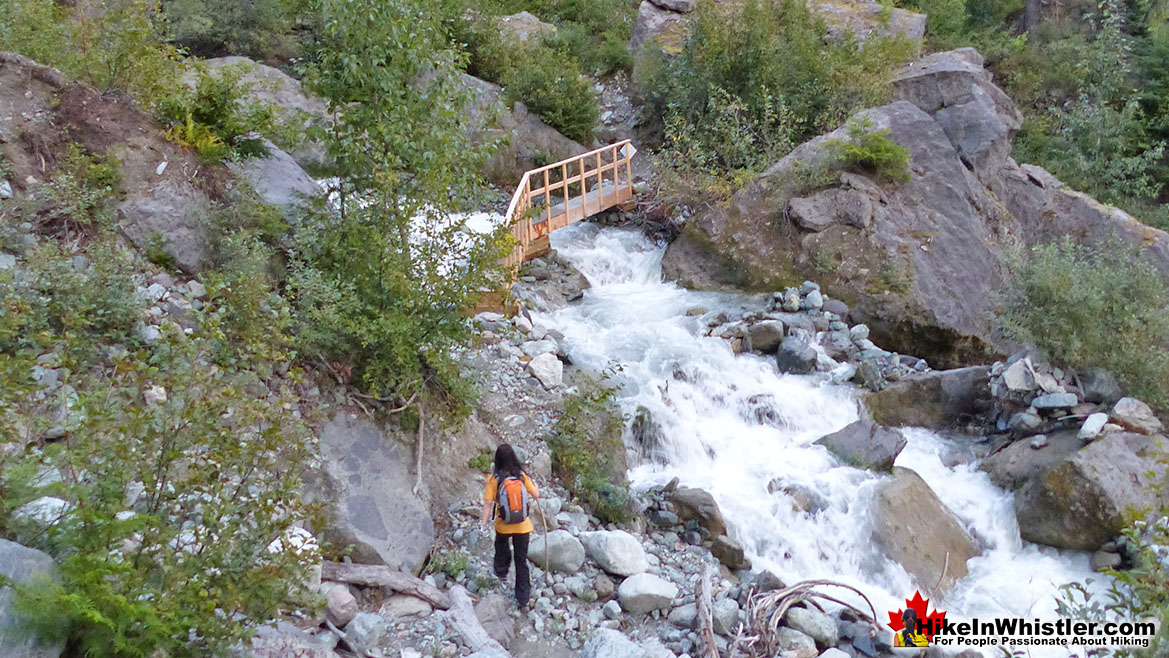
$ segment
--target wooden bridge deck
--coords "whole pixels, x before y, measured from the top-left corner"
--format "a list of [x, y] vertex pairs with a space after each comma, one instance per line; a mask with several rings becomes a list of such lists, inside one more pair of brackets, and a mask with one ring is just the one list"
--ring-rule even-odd
[[627, 204], [633, 200], [631, 160], [636, 151], [629, 139], [526, 172], [514, 193], [505, 218], [517, 243], [505, 260], [505, 265], [517, 268], [524, 262], [545, 254], [550, 248], [548, 236], [551, 232], [609, 209]]

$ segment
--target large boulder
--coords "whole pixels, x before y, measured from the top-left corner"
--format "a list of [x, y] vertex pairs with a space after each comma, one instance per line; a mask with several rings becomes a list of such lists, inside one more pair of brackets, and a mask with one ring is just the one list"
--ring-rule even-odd
[[647, 571], [648, 563], [644, 549], [636, 537], [624, 531], [598, 531], [581, 533], [580, 538], [588, 556], [607, 572], [622, 577], [628, 577]]
[[499, 18], [499, 25], [502, 35], [511, 40], [521, 42], [536, 41], [556, 35], [557, 30], [556, 26], [542, 21], [534, 15], [526, 11], [523, 11]]
[[989, 368], [984, 365], [951, 370], [931, 372], [906, 378], [879, 391], [863, 394], [862, 399], [874, 421], [881, 425], [898, 427], [909, 426], [942, 429], [955, 427], [982, 416], [990, 409]]
[[649, 0], [642, 0], [635, 19], [628, 48], [633, 64], [633, 79], [641, 82], [645, 75], [645, 68], [647, 64], [660, 57], [674, 57], [681, 53], [692, 28], [690, 17], [684, 13], [662, 6]]
[[574, 573], [580, 569], [585, 559], [585, 549], [581, 542], [566, 530], [555, 530], [546, 535], [535, 536], [531, 541], [528, 556], [532, 563], [544, 569], [546, 564], [551, 571], [565, 573]]
[[1002, 488], [1015, 491], [1055, 464], [1073, 456], [1085, 446], [1074, 431], [1060, 431], [1046, 434], [1048, 440], [1046, 446], [1039, 450], [1032, 448], [1027, 440], [1014, 441], [986, 458], [979, 464], [979, 468], [987, 473], [993, 483]]
[[466, 74], [460, 74], [460, 84], [471, 93], [472, 99], [466, 110], [469, 128], [476, 141], [485, 143], [503, 140], [504, 144], [499, 147], [485, 164], [484, 176], [491, 182], [513, 189], [524, 173], [543, 164], [569, 158], [588, 151], [586, 147], [566, 137], [528, 111], [522, 103], [506, 104], [501, 87]]
[[340, 412], [320, 429], [320, 445], [327, 471], [325, 481], [320, 484], [321, 491], [311, 493], [333, 501], [329, 525], [317, 535], [337, 546], [354, 548], [352, 559], [357, 562], [387, 565], [413, 572], [420, 568], [434, 541], [434, 527], [427, 505], [413, 494], [412, 459], [408, 449], [389, 438], [369, 421]]
[[889, 559], [899, 563], [921, 587], [931, 587], [938, 583], [937, 593], [943, 593], [967, 574], [967, 561], [980, 553], [970, 536], [955, 516], [941, 501], [925, 481], [914, 471], [899, 467], [894, 469], [893, 477], [878, 487], [873, 509], [873, 541]]
[[228, 163], [228, 168], [239, 178], [247, 182], [263, 202], [277, 207], [284, 211], [285, 219], [291, 221], [297, 220], [298, 214], [294, 211], [304, 206], [309, 199], [322, 195], [324, 191], [304, 170], [292, 157], [269, 142], [266, 144], [267, 152], [264, 156], [250, 158]]
[[841, 41], [850, 37], [863, 41], [871, 36], [898, 36], [913, 42], [919, 49], [924, 37], [927, 18], [925, 14], [898, 8], [891, 8], [878, 2], [860, 1], [821, 0], [813, 5], [825, 21], [829, 38], [835, 41]]
[[866, 418], [854, 422], [842, 429], [817, 440], [815, 444], [822, 445], [847, 464], [859, 468], [880, 471], [890, 471], [897, 456], [906, 445], [907, 441], [899, 430], [884, 427]]
[[1148, 405], [1140, 400], [1130, 397], [1123, 397], [1113, 406], [1110, 416], [1115, 423], [1130, 431], [1141, 434], [1154, 434], [1162, 430], [1162, 424]]
[[1015, 509], [1022, 538], [1028, 541], [1067, 549], [1094, 550], [1116, 537], [1125, 526], [1127, 509], [1154, 509], [1165, 500], [1159, 500], [1153, 485], [1163, 480], [1166, 471], [1163, 451], [1158, 445], [1160, 438], [1114, 431], [1101, 436], [1086, 446], [1039, 469], [1024, 481], [1016, 492]]
[[670, 495], [670, 499], [674, 506], [680, 519], [684, 521], [697, 520], [700, 525], [708, 530], [715, 537], [725, 533], [726, 525], [716, 501], [710, 493], [704, 490], [690, 487], [677, 487]]
[[[63, 644], [45, 644], [35, 637], [23, 634], [21, 620], [12, 608], [14, 594], [11, 586], [0, 587], [0, 656], [7, 658], [59, 658], [64, 648]], [[18, 584], [35, 583], [37, 579], [53, 579], [56, 573], [56, 566], [50, 555], [0, 538], [0, 575]]]
[[634, 614], [645, 614], [655, 610], [668, 610], [678, 593], [678, 588], [672, 583], [658, 576], [647, 573], [641, 573], [625, 579], [618, 588], [617, 593], [621, 607], [627, 612]]
[[[229, 56], [202, 60], [198, 66], [213, 77], [229, 73], [238, 77], [238, 83], [246, 91], [240, 103], [257, 104], [270, 108], [279, 120], [286, 125], [299, 127], [305, 136], [315, 127], [323, 127], [329, 125], [330, 119], [327, 101], [306, 91], [300, 81], [277, 69], [240, 56]], [[312, 167], [326, 164], [326, 155], [323, 145], [309, 138], [290, 149], [290, 155], [301, 167]], [[193, 86], [197, 78], [193, 70], [183, 77], [186, 84]]]

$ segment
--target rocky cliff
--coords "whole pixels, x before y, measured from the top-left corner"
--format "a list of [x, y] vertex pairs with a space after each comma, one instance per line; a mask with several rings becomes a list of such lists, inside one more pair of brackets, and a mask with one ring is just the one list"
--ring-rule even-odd
[[870, 172], [847, 168], [833, 144], [850, 139], [847, 126], [801, 145], [720, 206], [693, 218], [668, 250], [663, 263], [664, 275], [690, 288], [775, 290], [813, 277], [852, 308], [850, 320], [869, 324], [875, 341], [894, 350], [918, 354], [943, 367], [985, 361], [1009, 347], [993, 330], [992, 316], [1006, 283], [1005, 262], [1012, 249], [1068, 237], [1085, 244], [1119, 243], [1140, 249], [1169, 277], [1169, 236], [1065, 186], [1041, 168], [1015, 162], [1010, 156], [1010, 141], [1022, 120], [1010, 99], [992, 81], [978, 52], [968, 48], [928, 56], [904, 68], [893, 80], [896, 102], [859, 113], [853, 120], [868, 124], [868, 130], [889, 130], [888, 138], [910, 151], [909, 179], [903, 182], [884, 181]]

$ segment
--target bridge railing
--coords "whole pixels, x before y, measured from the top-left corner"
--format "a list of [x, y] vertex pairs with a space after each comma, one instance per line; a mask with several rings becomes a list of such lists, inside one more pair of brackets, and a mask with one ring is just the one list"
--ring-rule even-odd
[[524, 261], [533, 243], [558, 229], [630, 200], [633, 196], [631, 160], [636, 151], [629, 139], [526, 172], [513, 195], [505, 217], [517, 244], [503, 262], [507, 267], [516, 268]]

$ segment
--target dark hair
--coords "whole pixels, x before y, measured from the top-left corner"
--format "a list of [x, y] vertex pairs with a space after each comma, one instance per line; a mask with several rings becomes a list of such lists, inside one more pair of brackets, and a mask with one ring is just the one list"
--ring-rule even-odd
[[507, 477], [522, 477], [523, 471], [522, 465], [512, 446], [506, 443], [499, 445], [495, 453], [494, 462], [494, 474], [497, 480]]
[[920, 621], [915, 610], [911, 608], [907, 608], [902, 615], [902, 619], [906, 631], [910, 633], [917, 634], [919, 631]]

